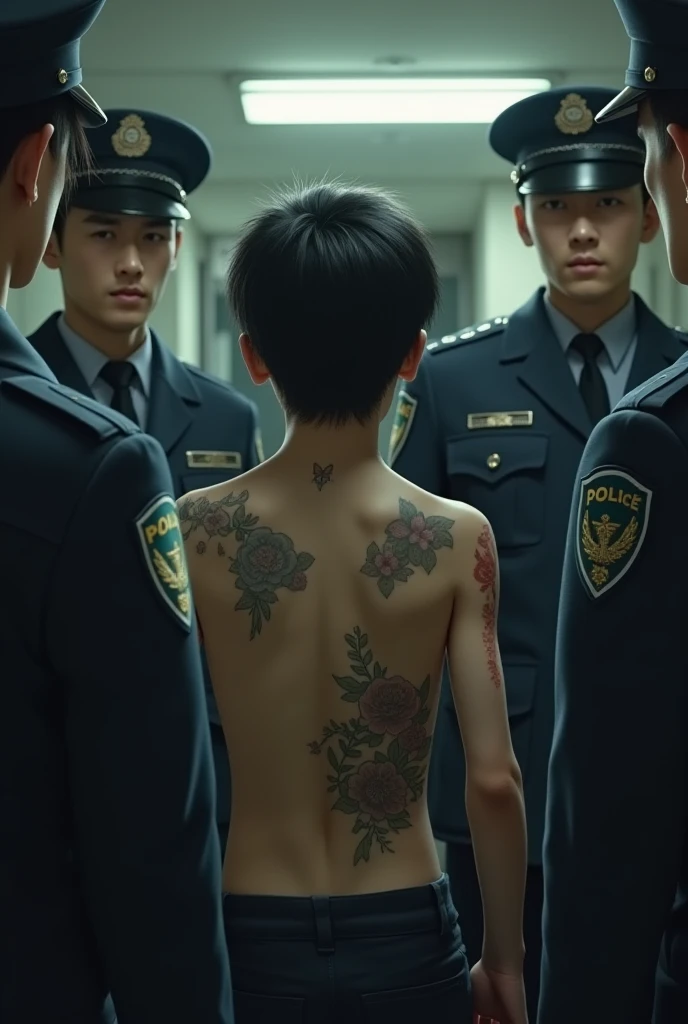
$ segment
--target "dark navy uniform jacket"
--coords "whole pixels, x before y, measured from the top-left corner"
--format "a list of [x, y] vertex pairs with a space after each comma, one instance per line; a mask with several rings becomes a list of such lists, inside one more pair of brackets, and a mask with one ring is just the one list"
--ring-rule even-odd
[[211, 752], [193, 613], [178, 550], [164, 549], [165, 534], [177, 536], [170, 474], [159, 444], [116, 413], [61, 386], [4, 312], [0, 310], [0, 637], [3, 703], [0, 723], [0, 1020], [9, 1024], [101, 1024], [108, 987], [112, 992], [121, 1024], [232, 1022], [230, 980], [222, 926], [219, 847], [216, 834]]
[[[541, 864], [548, 761], [552, 739], [554, 654], [558, 599], [573, 484], [591, 424], [568, 363], [549, 321], [540, 290], [510, 318], [500, 318], [425, 352], [416, 381], [403, 387], [411, 398], [407, 410], [412, 419], [392, 467], [403, 476], [432, 493], [464, 501], [481, 510], [491, 522], [498, 548], [501, 578], [499, 636], [512, 738], [524, 781], [530, 864]], [[448, 842], [467, 842], [470, 838], [464, 800], [465, 764], [457, 719], [449, 687], [445, 678], [435, 736], [428, 802], [435, 835]], [[636, 296], [637, 344], [627, 388], [631, 389], [661, 369], [668, 367], [686, 350], [680, 335], [666, 327]], [[468, 421], [471, 413], [532, 413], [532, 425], [524, 425], [530, 417], [513, 417], [507, 426], [490, 425], [486, 419]]]
[[[177, 359], [152, 331], [153, 363], [147, 432], [159, 441], [166, 453], [172, 475], [175, 497], [179, 497], [191, 490], [208, 487], [254, 468], [259, 462], [256, 406], [227, 383]], [[56, 323], [60, 316], [56, 312], [29, 339], [61, 383], [92, 397], [92, 393], [63, 340]], [[230, 796], [229, 771], [225, 741], [207, 669], [204, 674], [211, 728], [218, 795], [218, 822], [222, 843], [226, 840], [229, 818]], [[215, 453], [215, 466], [203, 465], [204, 453]]]
[[[688, 1019], [688, 555], [688, 355], [625, 398], [612, 413], [598, 424], [586, 447], [575, 487], [562, 584], [556, 664], [555, 727], [550, 769], [544, 868], [545, 880], [544, 940], [539, 1024], [647, 1024], [651, 1020], [657, 958], [659, 962], [653, 1024], [684, 1024]], [[586, 956], [589, 936], [595, 935], [595, 957]]]

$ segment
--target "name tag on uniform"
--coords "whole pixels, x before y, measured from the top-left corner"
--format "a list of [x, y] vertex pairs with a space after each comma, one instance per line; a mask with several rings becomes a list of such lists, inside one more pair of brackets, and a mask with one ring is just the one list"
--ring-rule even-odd
[[186, 451], [187, 464], [190, 468], [207, 469], [222, 469], [233, 470], [242, 468], [242, 458], [241, 453], [235, 452], [197, 450], [199, 451]]
[[467, 414], [467, 426], [469, 430], [491, 428], [526, 427], [533, 425], [533, 412], [529, 410], [523, 411], [495, 412]]

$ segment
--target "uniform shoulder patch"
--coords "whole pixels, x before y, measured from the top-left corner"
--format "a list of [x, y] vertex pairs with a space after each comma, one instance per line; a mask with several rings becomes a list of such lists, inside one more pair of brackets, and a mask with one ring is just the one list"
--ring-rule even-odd
[[56, 410], [87, 428], [101, 440], [105, 440], [113, 436], [140, 433], [138, 426], [116, 412], [98, 402], [55, 382], [36, 377], [23, 376], [4, 379], [0, 385], [5, 392], [12, 393], [20, 400]]
[[175, 501], [168, 495], [162, 495], [149, 502], [135, 521], [147, 571], [157, 592], [168, 609], [188, 632], [192, 628], [192, 605], [185, 551]]
[[652, 491], [626, 472], [614, 467], [602, 467], [595, 470], [581, 481], [577, 524], [576, 549], [578, 568], [590, 596], [597, 598], [610, 589], [629, 571], [643, 545], [649, 521]]
[[493, 320], [482, 322], [443, 337], [439, 340], [431, 340], [426, 346], [426, 351], [437, 353], [453, 347], [458, 344], [481, 339], [502, 333], [509, 321], [509, 317], [498, 317]]
[[399, 455], [409, 434], [419, 400], [403, 389], [400, 388], [395, 416], [390, 437], [388, 462], [391, 467]]

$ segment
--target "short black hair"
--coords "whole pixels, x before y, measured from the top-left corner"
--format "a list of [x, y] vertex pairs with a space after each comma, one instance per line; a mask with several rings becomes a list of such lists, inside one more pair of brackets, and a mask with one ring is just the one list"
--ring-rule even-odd
[[426, 232], [392, 196], [374, 188], [330, 181], [287, 189], [247, 225], [231, 258], [228, 276], [228, 298], [236, 320], [270, 370], [287, 414], [302, 423], [341, 425], [353, 419], [365, 424], [378, 410], [386, 392], [422, 329], [430, 324], [438, 303], [438, 276]]
[[39, 130], [46, 124], [52, 124], [55, 130], [48, 145], [53, 155], [58, 155], [67, 143], [67, 154], [65, 188], [67, 190], [77, 172], [88, 167], [90, 162], [90, 150], [84, 130], [79, 120], [77, 104], [67, 95], [61, 95], [38, 103], [0, 111], [0, 181], [5, 175], [13, 156], [23, 139]]
[[676, 124], [682, 127], [688, 127], [688, 90], [652, 90], [647, 93], [662, 158], [668, 158], [675, 149], [673, 141], [667, 131], [669, 125]]

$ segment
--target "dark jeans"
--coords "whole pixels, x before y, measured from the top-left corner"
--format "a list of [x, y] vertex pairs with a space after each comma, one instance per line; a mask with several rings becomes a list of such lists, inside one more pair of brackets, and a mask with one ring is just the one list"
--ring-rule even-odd
[[456, 913], [446, 875], [431, 885], [366, 895], [301, 897], [224, 895], [224, 920], [231, 965], [236, 1024], [433, 1024], [471, 1024], [472, 1011], [469, 974]]
[[[472, 845], [467, 844], [447, 844], [446, 866], [450, 881], [453, 900], [457, 908], [469, 964], [471, 968], [481, 957], [483, 937], [483, 920], [481, 894], [476, 870]], [[528, 865], [524, 910], [524, 940], [526, 948], [524, 967], [524, 977], [530, 1024], [536, 1021], [540, 986], [540, 972], [542, 949], [543, 873], [541, 866]]]

